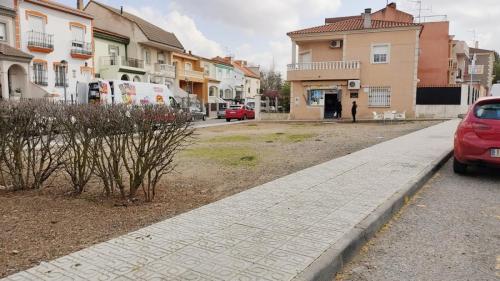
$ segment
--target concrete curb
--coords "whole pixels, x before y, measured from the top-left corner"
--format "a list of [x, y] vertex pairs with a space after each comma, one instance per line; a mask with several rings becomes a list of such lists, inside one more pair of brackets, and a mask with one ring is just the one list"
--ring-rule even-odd
[[334, 246], [327, 250], [308, 267], [302, 272], [296, 276], [293, 280], [298, 281], [322, 280], [331, 281], [339, 270], [356, 255], [360, 248], [374, 236], [380, 229], [384, 225], [402, 208], [407, 201], [421, 189], [428, 180], [432, 178], [437, 171], [453, 156], [453, 149], [443, 154], [423, 171], [419, 176], [406, 183], [406, 187], [395, 194], [373, 212], [339, 240]]

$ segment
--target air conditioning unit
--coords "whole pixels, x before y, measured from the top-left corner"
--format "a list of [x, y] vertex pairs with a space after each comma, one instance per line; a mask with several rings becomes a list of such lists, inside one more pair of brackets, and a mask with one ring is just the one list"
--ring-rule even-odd
[[342, 48], [343, 42], [342, 40], [333, 40], [332, 42], [331, 40], [330, 47], [330, 48], [334, 48], [332, 49], [338, 48]]
[[359, 90], [361, 86], [360, 80], [349, 80], [348, 83], [348, 89], [351, 90]]

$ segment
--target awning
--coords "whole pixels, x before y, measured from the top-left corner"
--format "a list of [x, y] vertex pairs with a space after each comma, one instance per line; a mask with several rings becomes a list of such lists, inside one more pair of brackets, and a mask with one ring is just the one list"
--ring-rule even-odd
[[208, 99], [208, 103], [212, 104], [217, 103], [228, 103], [225, 100], [219, 97], [215, 96], [209, 96]]

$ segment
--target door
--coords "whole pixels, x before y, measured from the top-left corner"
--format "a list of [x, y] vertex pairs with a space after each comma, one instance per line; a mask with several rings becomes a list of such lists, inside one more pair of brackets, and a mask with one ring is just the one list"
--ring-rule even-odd
[[299, 63], [311, 63], [312, 61], [312, 53], [310, 52], [304, 52], [299, 55]]
[[337, 94], [325, 94], [324, 116], [325, 119], [332, 119], [336, 117], [337, 105], [338, 101]]

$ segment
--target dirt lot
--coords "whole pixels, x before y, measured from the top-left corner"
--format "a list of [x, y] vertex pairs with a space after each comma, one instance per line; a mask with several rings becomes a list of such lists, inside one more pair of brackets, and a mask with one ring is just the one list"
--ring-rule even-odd
[[91, 188], [80, 197], [70, 197], [64, 182], [39, 191], [12, 193], [0, 190], [0, 278], [8, 275], [80, 249], [170, 217], [313, 165], [321, 163], [410, 132], [435, 124], [435, 122], [417, 122], [391, 125], [371, 124], [301, 123], [251, 123], [229, 126], [197, 129], [196, 144], [178, 156], [176, 172], [163, 182], [154, 202], [147, 205], [141, 202], [123, 207], [117, 199], [104, 199], [98, 187]]

